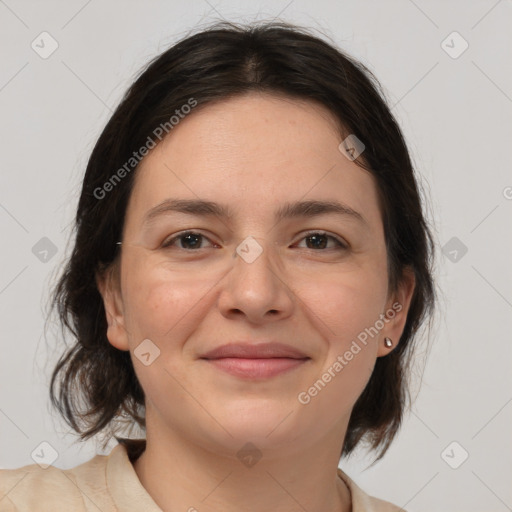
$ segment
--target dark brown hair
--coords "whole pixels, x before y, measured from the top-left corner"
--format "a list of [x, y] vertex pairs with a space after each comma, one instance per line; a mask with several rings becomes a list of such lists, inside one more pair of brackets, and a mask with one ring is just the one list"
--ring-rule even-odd
[[380, 84], [365, 66], [303, 28], [281, 22], [240, 25], [225, 22], [217, 24], [183, 39], [150, 62], [128, 90], [98, 139], [88, 162], [76, 215], [74, 248], [52, 296], [52, 306], [57, 309], [63, 331], [69, 329], [76, 341], [61, 357], [52, 374], [50, 392], [51, 402], [83, 440], [106, 431], [110, 437], [117, 432], [122, 418], [145, 429], [144, 393], [134, 372], [129, 352], [116, 349], [108, 342], [105, 310], [95, 280], [95, 273], [112, 266], [117, 260], [127, 204], [133, 185], [136, 166], [108, 188], [108, 197], [102, 197], [106, 182], [129, 161], [135, 151], [144, 146], [157, 127], [169, 122], [170, 117], [193, 97], [199, 107], [252, 91], [264, 92], [315, 102], [327, 108], [339, 122], [343, 135], [353, 134], [365, 144], [365, 152], [354, 162], [373, 174], [377, 184], [388, 255], [389, 291], [395, 291], [406, 269], [414, 273], [416, 284], [403, 333], [396, 348], [388, 355], [377, 359], [371, 378], [353, 408], [341, 455], [348, 456], [361, 441], [367, 442], [371, 450], [380, 450], [377, 460], [383, 456], [399, 429], [410, 394], [408, 384], [413, 344], [425, 319], [433, 314], [436, 297], [433, 275], [434, 242], [422, 209], [422, 203], [411, 159], [400, 129], [385, 100]]

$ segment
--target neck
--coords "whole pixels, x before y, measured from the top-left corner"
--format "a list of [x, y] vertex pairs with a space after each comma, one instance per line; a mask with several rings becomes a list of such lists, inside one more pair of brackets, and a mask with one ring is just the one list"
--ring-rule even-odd
[[160, 435], [162, 429], [157, 429], [158, 435], [150, 428], [151, 422], [147, 422], [146, 449], [132, 465], [143, 486], [162, 510], [181, 510], [191, 512], [232, 512], [250, 508], [251, 512], [266, 512], [273, 509], [282, 512], [302, 512], [307, 509], [322, 512], [351, 512], [351, 498], [349, 489], [337, 474], [337, 470], [340, 450], [339, 431], [333, 434], [331, 442], [327, 440], [280, 456], [276, 455], [277, 450], [270, 449], [258, 460], [259, 451], [248, 448], [246, 457], [229, 456], [208, 450], [176, 432], [165, 430], [165, 436]]

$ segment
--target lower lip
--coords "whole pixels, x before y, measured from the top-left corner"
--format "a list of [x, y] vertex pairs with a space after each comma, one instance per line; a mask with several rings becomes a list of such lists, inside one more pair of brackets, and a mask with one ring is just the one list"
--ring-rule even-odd
[[279, 375], [298, 367], [309, 359], [274, 358], [250, 359], [244, 358], [220, 358], [206, 360], [219, 369], [238, 377], [254, 379], [261, 378], [268, 378]]

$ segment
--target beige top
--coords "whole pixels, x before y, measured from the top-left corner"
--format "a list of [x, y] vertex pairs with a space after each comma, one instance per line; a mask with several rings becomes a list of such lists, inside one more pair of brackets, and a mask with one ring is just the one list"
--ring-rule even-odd
[[[112, 449], [109, 455], [97, 455], [88, 461], [73, 468], [65, 470], [50, 466], [44, 469], [37, 464], [27, 465], [21, 468], [0, 470], [0, 512], [7, 512], [99, 512], [162, 512], [142, 485], [133, 467], [132, 463], [143, 450], [141, 440], [134, 443], [118, 444]], [[350, 490], [352, 499], [352, 512], [406, 512], [389, 502], [369, 496], [358, 487], [342, 470], [338, 468], [338, 474], [345, 482]]]

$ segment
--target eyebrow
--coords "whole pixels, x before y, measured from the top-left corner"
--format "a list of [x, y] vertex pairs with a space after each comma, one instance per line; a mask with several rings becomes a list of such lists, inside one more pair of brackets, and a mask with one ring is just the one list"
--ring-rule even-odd
[[[233, 217], [233, 212], [229, 207], [215, 202], [202, 200], [188, 199], [166, 199], [148, 211], [145, 215], [143, 220], [143, 224], [150, 224], [158, 217], [165, 214], [174, 212], [206, 217], [210, 217], [214, 216], [226, 219]], [[276, 222], [286, 219], [301, 217], [310, 218], [327, 214], [334, 214], [349, 217], [359, 221], [363, 224], [368, 225], [367, 221], [362, 214], [347, 205], [337, 201], [330, 201], [311, 200], [307, 201], [299, 201], [291, 203], [286, 203], [277, 209], [275, 213], [275, 218]]]

